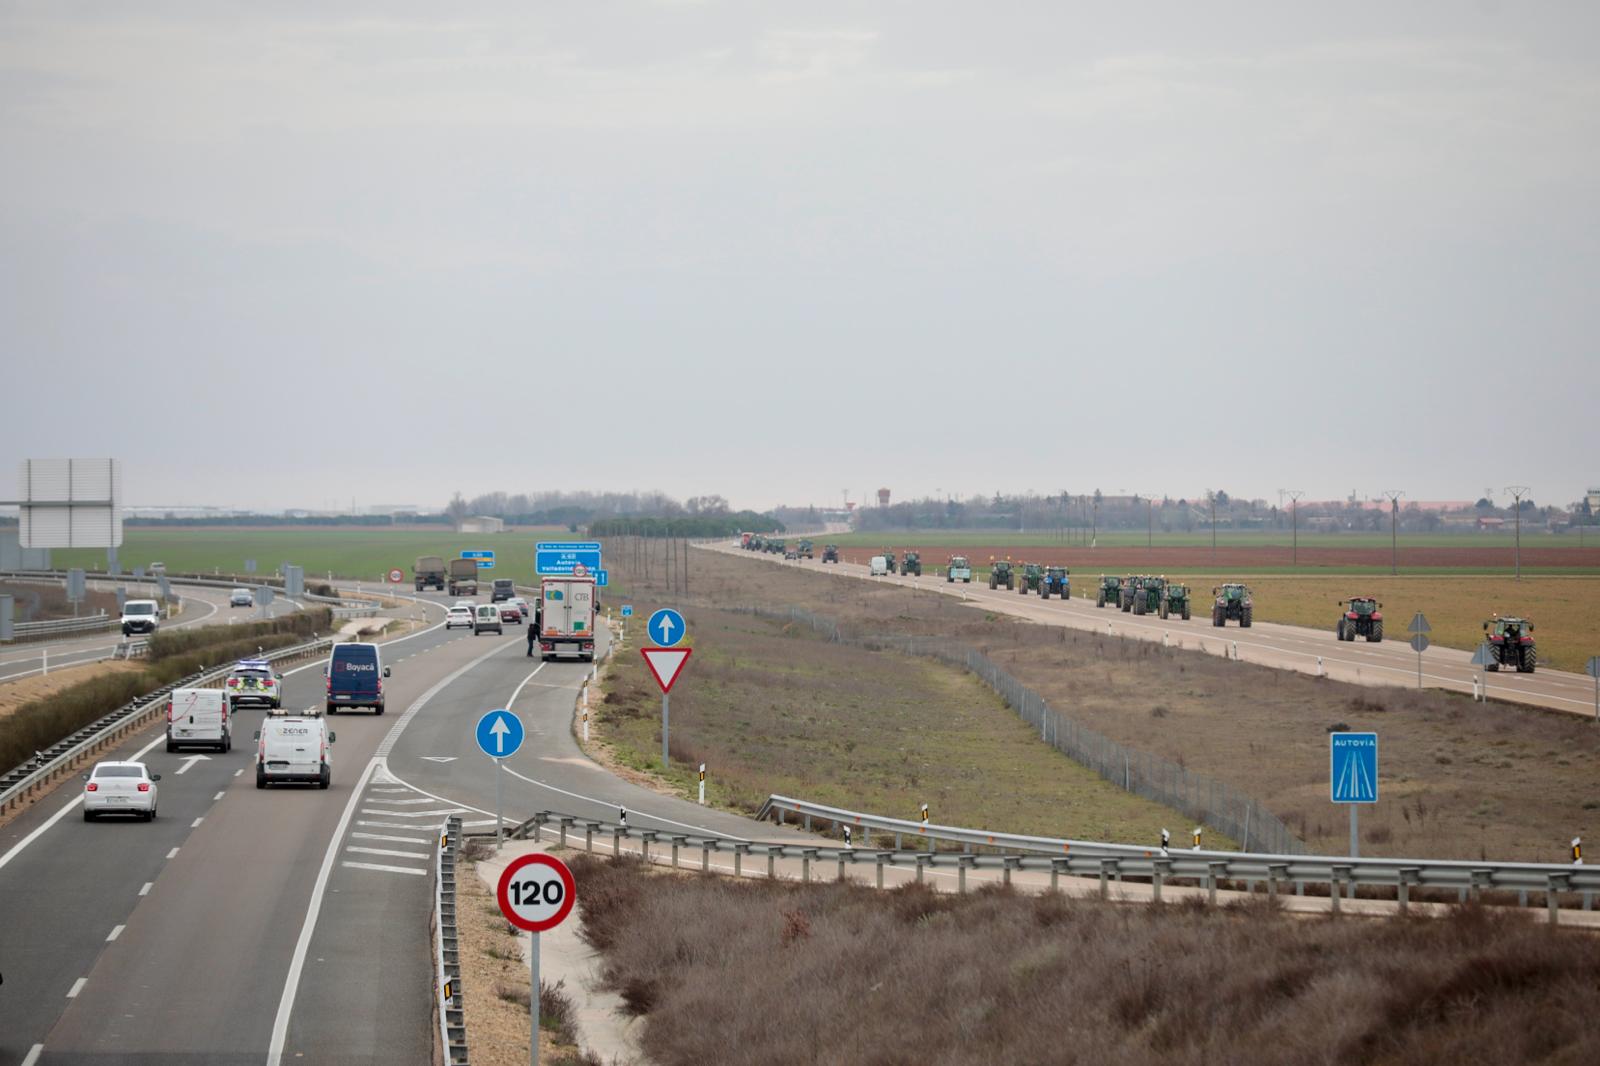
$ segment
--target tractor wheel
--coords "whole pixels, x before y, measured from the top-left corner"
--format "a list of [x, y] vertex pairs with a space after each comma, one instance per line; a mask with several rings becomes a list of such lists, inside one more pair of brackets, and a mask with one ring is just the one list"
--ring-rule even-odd
[[1015, 577], [1011, 577], [1007, 579], [1006, 586], [1008, 590], [1015, 588]]
[[1145, 596], [1141, 595], [1134, 600], [1132, 614], [1143, 616], [1147, 610], [1147, 601]]
[[1523, 648], [1519, 672], [1534, 673], [1536, 668], [1537, 660], [1537, 655], [1535, 647], [1530, 645]]
[[1336, 626], [1336, 640], [1343, 642], [1345, 639], [1345, 619], [1341, 617]]
[[995, 578], [991, 575], [989, 582], [989, 587], [992, 591], [997, 588], [997, 583]]
[[954, 579], [953, 576], [947, 575], [947, 583], [953, 583]]
[[1041, 585], [1040, 594], [1042, 600], [1049, 600], [1049, 584]]
[[1225, 623], [1223, 611], [1220, 607], [1214, 607], [1212, 614], [1213, 627], [1223, 627]]
[[1019, 593], [1024, 596], [1027, 594], [1028, 584], [1026, 580], [1024, 580], [1018, 589]]
[[1164, 620], [1168, 619], [1169, 611], [1168, 603], [1164, 602], [1160, 605], [1159, 614], [1160, 619]]
[[1133, 598], [1131, 597], [1123, 597], [1121, 601], [1121, 610], [1125, 613], [1130, 613], [1133, 605]]
[[1368, 643], [1382, 642], [1384, 633], [1383, 621], [1379, 620], [1372, 623], [1369, 630], [1368, 639]]
[[1070, 585], [1064, 585], [1061, 594], [1061, 599], [1065, 600], [1070, 599]]
[[1499, 672], [1499, 662], [1491, 662], [1484, 665], [1484, 669], [1488, 672]]
[[1249, 628], [1252, 624], [1253, 608], [1245, 608], [1242, 613], [1240, 624], [1242, 628]]
[[1183, 620], [1191, 620], [1191, 609], [1188, 603], [1186, 602], [1182, 611], [1182, 616]]
[[1104, 592], [1102, 591], [1097, 594], [1096, 605], [1097, 608], [1104, 608], [1106, 605], [1106, 598]]

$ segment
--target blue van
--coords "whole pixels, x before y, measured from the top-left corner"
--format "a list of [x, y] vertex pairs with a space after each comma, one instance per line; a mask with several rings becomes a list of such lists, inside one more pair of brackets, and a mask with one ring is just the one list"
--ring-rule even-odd
[[382, 665], [378, 646], [370, 643], [351, 642], [334, 645], [326, 672], [327, 682], [326, 709], [329, 714], [337, 713], [340, 708], [371, 706], [379, 716], [386, 710], [382, 679], [390, 676], [390, 669]]

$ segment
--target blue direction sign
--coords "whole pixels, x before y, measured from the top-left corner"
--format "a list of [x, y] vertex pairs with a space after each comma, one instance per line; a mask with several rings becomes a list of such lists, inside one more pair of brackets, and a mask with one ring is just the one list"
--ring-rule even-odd
[[1372, 804], [1378, 801], [1378, 739], [1376, 733], [1330, 733], [1330, 798], [1333, 803]]
[[659, 609], [650, 616], [647, 625], [648, 632], [653, 642], [662, 647], [672, 647], [684, 638], [686, 628], [682, 615], [674, 609]]
[[621, 614], [623, 618], [631, 617], [634, 612], [633, 605], [623, 605], [621, 608]]
[[582, 564], [591, 575], [601, 570], [601, 545], [597, 542], [538, 542], [536, 546], [535, 569], [540, 576], [571, 576], [576, 566]]
[[495, 567], [495, 552], [491, 550], [475, 550], [473, 551], [462, 551], [461, 558], [475, 560], [477, 569], [491, 569]]
[[475, 729], [476, 742], [486, 755], [495, 758], [504, 758], [513, 755], [521, 746], [525, 737], [524, 727], [518, 716], [506, 709], [495, 709], [480, 717]]
[[604, 587], [608, 586], [608, 571], [603, 568], [593, 571], [596, 581], [597, 587]]

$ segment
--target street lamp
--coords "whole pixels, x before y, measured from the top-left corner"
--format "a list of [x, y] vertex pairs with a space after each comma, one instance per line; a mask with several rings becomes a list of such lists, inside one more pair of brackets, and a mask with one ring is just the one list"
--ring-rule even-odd
[[1398, 500], [1404, 495], [1403, 490], [1385, 490], [1380, 494], [1391, 501], [1391, 575], [1397, 575], [1397, 530]]
[[1298, 501], [1304, 494], [1304, 490], [1279, 490], [1291, 499], [1292, 522], [1292, 565], [1297, 565], [1297, 507]]
[[1530, 490], [1528, 486], [1508, 486], [1505, 491], [1513, 496], [1515, 503], [1515, 525], [1514, 560], [1515, 580], [1520, 581], [1520, 524], [1522, 499]]

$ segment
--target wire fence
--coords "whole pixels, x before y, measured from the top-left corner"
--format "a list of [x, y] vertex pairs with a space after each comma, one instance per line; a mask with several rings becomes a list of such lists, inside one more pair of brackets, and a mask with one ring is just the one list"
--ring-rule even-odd
[[834, 620], [802, 608], [730, 607], [719, 605], [717, 609], [809, 626], [816, 633], [833, 642], [877, 650], [887, 649], [936, 659], [970, 671], [991, 687], [1021, 718], [1039, 731], [1041, 740], [1125, 790], [1179, 811], [1197, 823], [1240, 842], [1241, 849], [1278, 854], [1306, 854], [1305, 846], [1282, 821], [1257, 800], [1222, 781], [1190, 770], [1163, 757], [1124, 745], [1052, 707], [1046, 699], [975, 648], [944, 637], [851, 633]]

